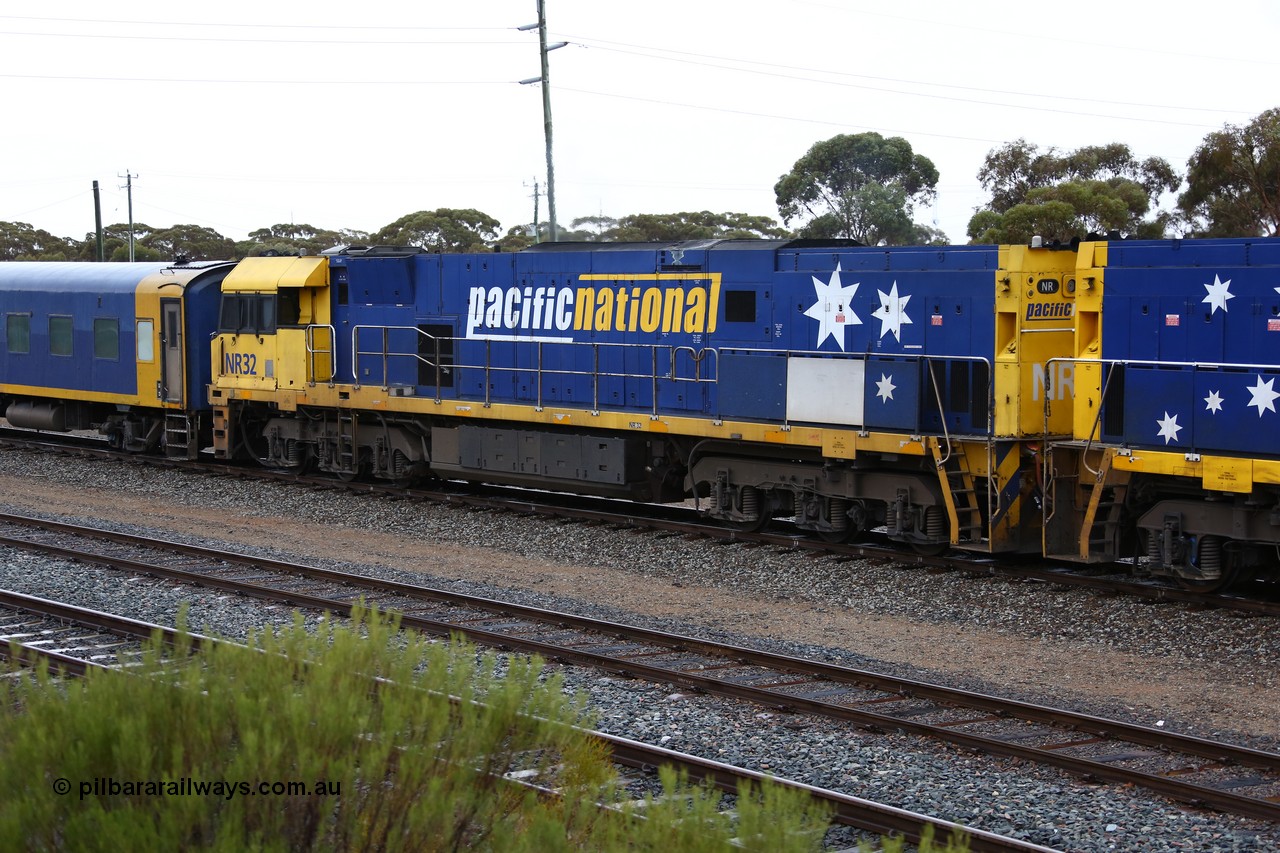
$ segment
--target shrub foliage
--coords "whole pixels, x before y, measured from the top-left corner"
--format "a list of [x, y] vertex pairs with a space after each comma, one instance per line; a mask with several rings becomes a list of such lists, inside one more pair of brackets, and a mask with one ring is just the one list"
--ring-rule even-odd
[[[604, 746], [577, 728], [590, 722], [582, 698], [565, 696], [559, 677], [545, 677], [540, 661], [513, 657], [502, 661], [459, 642], [440, 643], [401, 633], [394, 620], [363, 612], [351, 628], [326, 621], [318, 632], [302, 626], [253, 637], [247, 647], [218, 646], [185, 663], [189, 648], [167, 650], [153, 642], [137, 666], [69, 681], [18, 672], [5, 679], [0, 742], [0, 848], [39, 850], [202, 849], [221, 850], [725, 850], [735, 836], [751, 850], [804, 850], [820, 848], [827, 817], [799, 796], [773, 785], [738, 796], [730, 813], [717, 792], [664, 773], [665, 794], [644, 803], [620, 803], [620, 787]], [[536, 784], [551, 779], [564, 796], [548, 797], [502, 778], [513, 771]]]

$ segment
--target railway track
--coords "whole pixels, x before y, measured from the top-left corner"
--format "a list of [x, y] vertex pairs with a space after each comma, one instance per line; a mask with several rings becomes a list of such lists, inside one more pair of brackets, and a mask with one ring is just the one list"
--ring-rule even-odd
[[841, 720], [868, 730], [897, 731], [925, 736], [990, 754], [1013, 757], [1059, 768], [1084, 778], [1140, 786], [1179, 802], [1270, 822], [1280, 822], [1280, 754], [874, 673], [434, 589], [116, 533], [13, 516], [0, 516], [0, 544], [279, 602], [347, 615], [360, 598], [402, 615], [403, 626], [442, 636], [459, 633], [478, 643], [714, 695], [754, 702], [775, 709]]
[[[26, 667], [46, 662], [51, 670], [67, 676], [83, 676], [92, 668], [127, 668], [131, 659], [141, 651], [143, 640], [156, 636], [170, 645], [179, 642], [179, 632], [164, 626], [6, 590], [0, 590], [0, 660], [15, 661]], [[842, 793], [775, 777], [767, 777], [771, 782], [807, 793], [830, 808], [834, 823], [867, 832], [900, 836], [917, 843], [927, 828], [937, 840], [964, 834], [970, 840], [970, 850], [997, 853], [1054, 853], [1050, 848], [961, 826], [954, 823]], [[761, 773], [592, 730], [586, 734], [608, 745], [614, 763], [632, 772], [632, 778], [643, 786], [654, 768], [668, 764], [684, 771], [695, 782], [710, 780], [721, 790], [733, 794], [746, 782], [758, 786], [767, 778]], [[555, 796], [555, 781], [508, 774], [508, 780]], [[192, 649], [221, 641], [188, 632]]]
[[953, 551], [938, 555], [918, 554], [886, 540], [857, 543], [831, 543], [793, 530], [780, 522], [761, 531], [743, 531], [705, 522], [695, 509], [679, 506], [638, 504], [606, 499], [500, 487], [473, 487], [458, 482], [435, 488], [408, 488], [381, 482], [345, 482], [324, 476], [310, 476], [270, 469], [235, 467], [213, 462], [176, 460], [125, 453], [107, 448], [101, 440], [82, 438], [72, 444], [42, 436], [35, 438], [27, 431], [0, 429], [0, 442], [17, 447], [174, 468], [206, 475], [285, 483], [321, 491], [340, 491], [480, 509], [516, 512], [532, 516], [752, 544], [839, 560], [873, 560], [942, 572], [955, 572], [974, 577], [993, 577], [1019, 582], [1038, 582], [1100, 594], [1129, 596], [1148, 601], [1214, 608], [1250, 615], [1280, 617], [1280, 591], [1272, 586], [1257, 586], [1244, 592], [1208, 593], [1185, 589], [1162, 580], [1133, 578], [1124, 574], [1124, 566], [1052, 565], [1040, 562]]

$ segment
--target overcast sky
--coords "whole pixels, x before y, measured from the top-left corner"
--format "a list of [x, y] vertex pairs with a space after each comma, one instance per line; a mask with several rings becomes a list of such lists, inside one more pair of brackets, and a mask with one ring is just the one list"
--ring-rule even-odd
[[[773, 185], [813, 143], [838, 134], [869, 131], [904, 137], [940, 170], [937, 204], [916, 217], [964, 243], [967, 219], [985, 199], [975, 175], [988, 151], [1020, 136], [1047, 149], [1126, 141], [1138, 157], [1164, 156], [1180, 171], [1205, 134], [1280, 105], [1280, 5], [1271, 0], [1117, 0], [1102, 4], [932, 0], [892, 3], [857, 0], [546, 0], [549, 41], [571, 43], [549, 54], [558, 219], [696, 210], [778, 216]], [[78, 240], [93, 229], [92, 180], [101, 184], [104, 225], [128, 219], [124, 174], [133, 173], [133, 220], [155, 227], [194, 222], [239, 240], [255, 229], [290, 222], [373, 232], [408, 212], [442, 207], [477, 208], [510, 227], [534, 220], [534, 182], [546, 183], [541, 86], [518, 83], [540, 74], [537, 32], [515, 29], [538, 20], [534, 0], [173, 3], [48, 1], [0, 6], [0, 78], [4, 99], [0, 217]]]

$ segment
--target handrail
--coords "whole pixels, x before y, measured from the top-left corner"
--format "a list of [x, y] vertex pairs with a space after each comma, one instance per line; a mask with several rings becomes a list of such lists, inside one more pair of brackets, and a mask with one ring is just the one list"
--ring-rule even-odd
[[938, 408], [944, 438], [946, 442], [946, 454], [936, 462], [938, 468], [944, 467], [951, 457], [953, 450], [940, 393], [936, 377], [932, 368], [932, 362], [927, 356], [924, 360], [924, 366], [928, 374]]
[[[315, 356], [328, 353], [329, 357], [329, 383], [333, 382], [337, 372], [336, 328], [330, 324], [310, 324], [305, 328], [304, 339], [305, 346], [308, 356], [308, 365], [311, 378], [311, 384], [315, 384], [316, 366]], [[316, 349], [314, 332], [318, 329], [326, 329], [329, 333], [329, 349]]]
[[[601, 377], [647, 380], [652, 397], [651, 416], [658, 419], [661, 383], [718, 384], [721, 348], [682, 345], [563, 341], [530, 338], [523, 342], [535, 344], [535, 363], [527, 366], [495, 366], [492, 347], [505, 341], [433, 335], [416, 326], [391, 326], [360, 324], [352, 328], [351, 372], [354, 385], [360, 387], [360, 358], [378, 358], [381, 387], [388, 388], [393, 360], [403, 358], [431, 367], [435, 373], [435, 401], [442, 401], [443, 371], [450, 368], [456, 376], [467, 370], [479, 370], [484, 378], [484, 407], [493, 406], [492, 380], [495, 374], [534, 373], [534, 400], [539, 411], [545, 406], [544, 383], [547, 377], [565, 376], [591, 377], [591, 413], [601, 412]], [[924, 365], [928, 370], [947, 451], [942, 461], [944, 465], [955, 450], [937, 380], [929, 366], [933, 361], [962, 361], [986, 365], [987, 439], [994, 442], [994, 374], [991, 358], [971, 355], [928, 355], [908, 352], [883, 355]], [[724, 348], [738, 353], [870, 361], [877, 353], [836, 353], [813, 350], [785, 350], [733, 346]], [[551, 367], [546, 345], [570, 348], [590, 348], [591, 366], [586, 369]], [[602, 370], [602, 358], [608, 352], [641, 352], [648, 350], [649, 371]], [[447, 365], [441, 363], [443, 342], [478, 343], [483, 340], [483, 363], [452, 361]], [[393, 332], [408, 332], [431, 343], [395, 352], [390, 345]], [[372, 330], [378, 331], [379, 343], [375, 349], [361, 350], [359, 336]], [[681, 375], [680, 365], [683, 358], [693, 362], [692, 375]], [[421, 352], [430, 350], [435, 359], [425, 358]], [[917, 421], [914, 428], [919, 433], [921, 424]]]
[[[1112, 367], [1140, 366], [1190, 368], [1194, 371], [1228, 369], [1263, 370], [1280, 371], [1280, 363], [1251, 363], [1184, 361], [1180, 362], [1145, 359], [1130, 359], [1098, 358], [1083, 356], [1061, 356], [1048, 359], [1045, 364], [1045, 380], [1047, 389], [1050, 376], [1050, 365], [1056, 363], [1108, 365]], [[1116, 373], [1114, 369], [1106, 372], [1106, 379], [1103, 385], [1096, 412], [1081, 455], [1081, 462], [1087, 471], [1097, 478], [1101, 472], [1092, 468], [1087, 461], [1087, 454], [1091, 447], [1095, 435], [1100, 435], [1099, 429], [1104, 405], [1107, 400], [1112, 379]], [[1049, 433], [1049, 421], [1051, 414], [1051, 399], [1046, 391], [1043, 426], [1043, 436], [1047, 440]], [[1045, 463], [1047, 474], [1047, 457]]]

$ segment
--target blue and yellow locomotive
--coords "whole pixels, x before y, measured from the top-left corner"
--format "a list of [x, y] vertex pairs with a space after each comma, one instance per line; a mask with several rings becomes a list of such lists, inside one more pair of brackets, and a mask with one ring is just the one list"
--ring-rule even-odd
[[[779, 517], [836, 540], [882, 525], [890, 537], [929, 551], [954, 546], [990, 550], [1040, 550], [1039, 514], [1026, 501], [1035, 495], [1036, 461], [1023, 441], [1043, 438], [1042, 395], [1054, 392], [1026, 359], [1044, 360], [1070, 344], [1073, 293], [1062, 282], [1074, 266], [1067, 254], [991, 247], [883, 248], [773, 241], [714, 241], [674, 245], [556, 244], [512, 254], [438, 255], [400, 248], [346, 248], [323, 257], [245, 259], [224, 282], [224, 317], [250, 317], [253, 305], [275, 304], [272, 328], [223, 323], [214, 342], [215, 448], [225, 458], [249, 453], [272, 466], [316, 466], [343, 476], [371, 475], [392, 480], [423, 474], [658, 501], [697, 497], [711, 517], [749, 528]], [[1070, 411], [1057, 413], [1052, 428], [1069, 436]], [[1031, 289], [995, 281], [1030, 278]]]
[[438, 255], [407, 247], [343, 247], [320, 256], [248, 258], [235, 264], [0, 264], [0, 305], [6, 318], [0, 362], [0, 407], [13, 424], [41, 429], [99, 428], [119, 446], [191, 457], [204, 447], [220, 458], [397, 482], [439, 477], [656, 501], [695, 500], [715, 520], [750, 529], [780, 517], [827, 539], [844, 540], [874, 529], [920, 550], [1039, 553], [1084, 563], [1122, 560], [1200, 588], [1217, 588], [1243, 576], [1280, 576], [1280, 452], [1272, 419], [1279, 418], [1280, 240], [1088, 241], [1067, 246], [865, 247], [833, 241], [712, 241], [669, 244], [547, 244], [517, 253]]
[[1153, 573], [1175, 576], [1191, 587], [1216, 588], [1253, 576], [1277, 577], [1280, 546], [1280, 387], [1280, 239], [1206, 239], [1083, 243], [1078, 251], [1079, 313], [1074, 349], [1055, 361], [1075, 368], [1073, 440], [1056, 442], [1047, 471], [1049, 506], [1045, 552], [1085, 561], [1108, 561], [1138, 554]]

